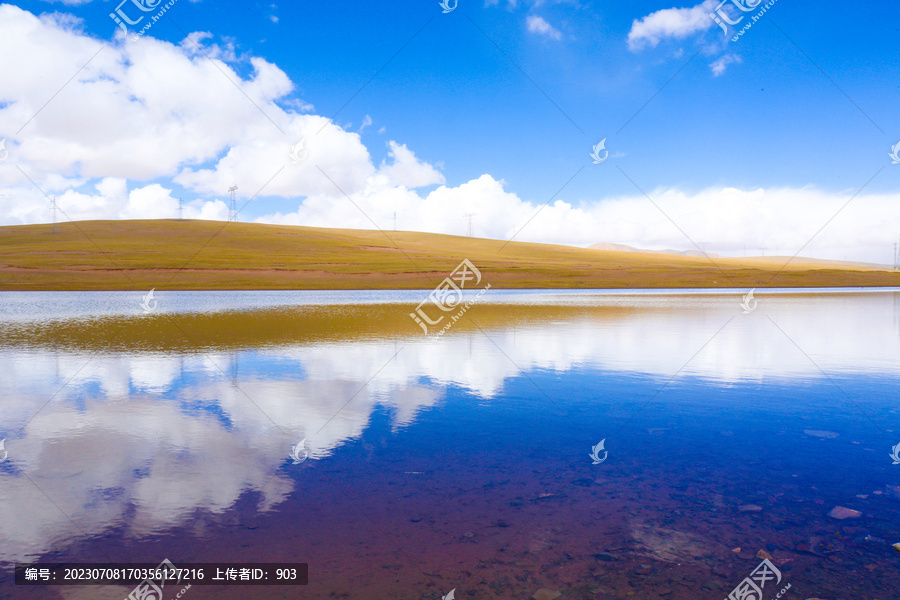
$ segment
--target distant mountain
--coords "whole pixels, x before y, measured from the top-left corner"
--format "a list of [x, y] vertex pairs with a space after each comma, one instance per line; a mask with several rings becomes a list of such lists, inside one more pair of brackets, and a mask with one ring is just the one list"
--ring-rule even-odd
[[[809, 257], [796, 257], [796, 261], [812, 265], [833, 265], [857, 267], [872, 268], [888, 270], [892, 269], [891, 265], [880, 263], [872, 263], [855, 261], [813, 258]], [[746, 258], [758, 261], [780, 262], [784, 262], [792, 258], [788, 256], [759, 256]]]
[[[751, 256], [742, 258], [747, 261], [759, 261], [779, 263], [784, 263], [788, 261], [813, 265], [828, 265], [870, 268], [890, 270], [891, 266], [886, 264], [862, 262], [842, 260], [822, 259], [807, 257], [795, 257], [792, 261], [790, 256]], [[640, 249], [629, 245], [613, 243], [598, 243], [587, 247], [591, 249], [604, 250], [609, 251], [663, 254], [696, 257], [705, 257], [699, 250], [678, 251], [670, 249], [662, 250], [654, 250]], [[709, 251], [705, 256], [712, 258], [729, 258]]]
[[602, 242], [587, 247], [593, 249], [612, 251], [633, 252], [676, 255], [696, 257], [702, 257], [706, 256], [714, 258], [723, 258], [722, 256], [715, 253], [708, 252], [704, 255], [700, 250], [691, 250], [679, 251], [671, 249], [659, 250], [653, 250], [641, 249], [627, 245], [614, 243]]

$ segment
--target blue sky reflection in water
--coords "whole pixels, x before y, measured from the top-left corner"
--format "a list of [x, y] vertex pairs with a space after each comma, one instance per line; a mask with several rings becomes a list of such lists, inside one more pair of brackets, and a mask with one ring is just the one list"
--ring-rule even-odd
[[[2, 342], [2, 430], [9, 459], [0, 464], [0, 560], [11, 561], [302, 561], [310, 563], [310, 585], [299, 594], [311, 598], [438, 598], [454, 587], [461, 598], [528, 598], [540, 588], [562, 591], [562, 598], [723, 598], [757, 566], [759, 550], [770, 553], [797, 598], [891, 598], [900, 583], [892, 543], [900, 542], [900, 469], [888, 455], [900, 439], [896, 402], [900, 383], [900, 293], [760, 294], [758, 310], [742, 315], [739, 295], [542, 294], [542, 318], [518, 319], [516, 311], [538, 295], [497, 294], [510, 311], [506, 321], [468, 314], [483, 330], [453, 330], [441, 340], [425, 340], [411, 320], [406, 329], [344, 340], [169, 352], [164, 349], [97, 350]], [[3, 598], [124, 598], [127, 588], [15, 588], [3, 570]], [[197, 588], [190, 590], [194, 598], [299, 598], [290, 588]], [[89, 318], [90, 295], [81, 314], [56, 317], [44, 313], [36, 326]], [[860, 511], [861, 517], [839, 520], [826, 516], [837, 505]], [[603, 438], [608, 459], [595, 466], [587, 454]], [[288, 455], [303, 438], [310, 458], [296, 465]], [[28, 321], [21, 313], [2, 317], [3, 332]], [[171, 302], [202, 302], [202, 294], [170, 295]], [[350, 294], [327, 301], [335, 312], [344, 310]], [[597, 308], [572, 316], [572, 304]], [[274, 303], [270, 294], [258, 294], [260, 306]]]

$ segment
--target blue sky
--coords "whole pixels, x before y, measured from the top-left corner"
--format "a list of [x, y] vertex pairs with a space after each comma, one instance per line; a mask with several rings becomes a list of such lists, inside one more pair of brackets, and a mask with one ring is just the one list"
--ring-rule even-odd
[[[48, 221], [46, 194], [55, 196], [71, 219], [158, 217], [182, 197], [189, 217], [221, 218], [230, 176], [246, 199], [263, 189], [239, 216], [245, 221], [392, 229], [395, 211], [401, 228], [464, 234], [466, 212], [474, 212], [475, 235], [581, 245], [605, 241], [651, 247], [704, 248], [724, 254], [794, 252], [815, 239], [801, 254], [888, 262], [900, 229], [897, 195], [900, 171], [888, 155], [900, 139], [900, 66], [897, 46], [900, 6], [877, 2], [862, 9], [846, 3], [822, 2], [812, 6], [778, 0], [736, 41], [730, 41], [708, 16], [718, 3], [517, 1], [467, 2], [444, 14], [436, 0], [395, 3], [244, 3], [178, 0], [140, 40], [125, 39], [109, 16], [119, 3], [89, 0], [71, 3], [31, 1], [4, 5], [6, 27], [32, 33], [7, 41], [0, 62], [12, 85], [0, 85], [0, 134], [11, 153], [0, 169], [0, 224]], [[292, 145], [302, 136], [310, 153], [305, 172], [265, 182], [291, 159], [262, 159], [268, 144]], [[109, 148], [120, 141], [123, 155], [146, 155], [147, 168], [120, 164]], [[208, 99], [186, 90], [183, 82], [212, 75]], [[768, 3], [742, 14], [730, 1], [721, 9], [733, 18], [746, 13], [737, 30]], [[593, 165], [591, 147], [605, 137], [609, 158]], [[143, 96], [145, 70], [165, 97]], [[98, 49], [104, 50], [45, 106], [41, 107]], [[102, 123], [120, 120], [121, 141]], [[67, 148], [66, 158], [45, 156], [55, 145]], [[328, 133], [327, 159], [314, 148]], [[43, 36], [60, 36], [59, 44], [42, 45]], [[102, 107], [110, 96], [129, 104]], [[245, 172], [229, 166], [229, 159], [248, 165]], [[220, 119], [203, 116], [204, 102]], [[129, 2], [121, 10], [144, 15]]]

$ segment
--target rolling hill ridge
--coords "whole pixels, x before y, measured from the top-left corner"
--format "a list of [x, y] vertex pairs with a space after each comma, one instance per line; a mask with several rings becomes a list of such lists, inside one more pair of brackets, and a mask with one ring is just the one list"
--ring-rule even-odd
[[72, 221], [58, 226], [55, 234], [49, 224], [0, 227], [0, 290], [42, 290], [253, 289], [431, 289], [466, 258], [476, 265], [493, 288], [708, 288], [871, 286], [900, 286], [900, 272], [887, 269], [817, 262], [799, 258], [793, 261], [705, 257], [618, 251], [485, 239], [417, 232], [373, 231], [188, 220]]

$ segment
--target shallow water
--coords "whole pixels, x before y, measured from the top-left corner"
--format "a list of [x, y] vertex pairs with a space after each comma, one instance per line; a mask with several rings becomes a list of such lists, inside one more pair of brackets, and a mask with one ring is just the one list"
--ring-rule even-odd
[[[898, 594], [900, 470], [889, 455], [900, 440], [900, 291], [757, 292], [758, 309], [744, 315], [739, 292], [627, 292], [494, 292], [487, 294], [442, 337], [426, 337], [408, 315], [427, 292], [164, 292], [154, 314], [144, 315], [139, 293], [0, 293], [0, 354], [5, 375], [0, 383], [0, 431], [8, 457], [0, 466], [0, 598], [124, 599], [129, 587], [14, 587], [10, 575], [11, 562], [308, 562], [310, 583], [304, 587], [192, 587], [186, 598], [440, 598], [454, 588], [456, 598], [529, 598], [543, 587], [564, 599], [725, 598], [760, 564], [759, 551], [768, 552], [782, 579], [763, 588], [768, 600], [790, 583], [784, 598], [896, 598]], [[840, 521], [827, 515], [836, 505], [855, 509], [861, 516]], [[602, 463], [592, 464], [591, 449], [603, 439]], [[293, 461], [290, 450], [302, 440], [304, 451]]]

